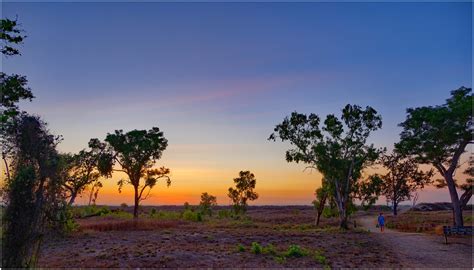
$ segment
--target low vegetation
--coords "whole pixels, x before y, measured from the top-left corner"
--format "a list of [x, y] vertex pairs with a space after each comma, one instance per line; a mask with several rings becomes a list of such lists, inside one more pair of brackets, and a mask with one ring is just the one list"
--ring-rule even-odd
[[[387, 228], [394, 229], [404, 232], [420, 232], [434, 234], [442, 234], [442, 226], [452, 226], [453, 220], [453, 215], [452, 211], [430, 211], [426, 212], [416, 211], [409, 211], [396, 216], [386, 216], [386, 224]], [[465, 226], [474, 226], [472, 211], [464, 211], [464, 222]]]

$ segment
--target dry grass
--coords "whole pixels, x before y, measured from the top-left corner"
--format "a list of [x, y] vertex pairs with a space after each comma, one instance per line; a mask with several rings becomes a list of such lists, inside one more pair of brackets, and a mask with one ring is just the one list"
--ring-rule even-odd
[[131, 219], [127, 220], [114, 218], [110, 217], [102, 217], [98, 218], [83, 220], [79, 221], [79, 229], [82, 231], [122, 231], [145, 230], [153, 230], [169, 228], [173, 228], [185, 223], [185, 221], [173, 220], [164, 220], [142, 219]]
[[[388, 228], [396, 229], [400, 231], [407, 232], [420, 232], [434, 234], [442, 234], [442, 226], [452, 226], [452, 211], [433, 211], [427, 212], [409, 211], [399, 215], [397, 217], [393, 216], [386, 216], [386, 223]], [[470, 211], [464, 211], [465, 226], [473, 226], [473, 218], [472, 220], [473, 213]]]

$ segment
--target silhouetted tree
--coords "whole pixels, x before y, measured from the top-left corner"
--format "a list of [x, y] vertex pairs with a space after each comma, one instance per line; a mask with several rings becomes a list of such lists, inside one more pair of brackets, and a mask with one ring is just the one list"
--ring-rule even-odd
[[390, 155], [383, 155], [381, 158], [381, 164], [389, 171], [384, 175], [380, 176], [382, 181], [381, 186], [381, 194], [385, 196], [388, 203], [391, 203], [393, 207], [393, 214], [397, 216], [397, 211], [399, 203], [407, 200], [411, 200], [412, 196], [412, 193], [419, 189], [421, 189], [426, 185], [432, 182], [433, 171], [424, 172], [419, 169], [417, 164], [413, 160], [405, 158], [397, 153], [393, 153]]
[[[167, 186], [172, 183], [169, 177], [170, 169], [163, 167], [156, 169], [151, 168], [155, 165], [157, 160], [161, 158], [162, 152], [166, 149], [168, 142], [165, 138], [159, 128], [155, 127], [149, 130], [133, 130], [125, 133], [121, 130], [117, 130], [113, 133], [106, 136], [105, 142], [101, 142], [97, 139], [91, 139], [89, 146], [93, 149], [99, 149], [103, 152], [99, 161], [98, 167], [100, 172], [105, 175], [110, 175], [114, 171], [119, 171], [125, 173], [129, 179], [121, 179], [118, 183], [120, 192], [124, 184], [129, 184], [133, 186], [134, 190], [134, 217], [138, 218], [138, 209], [140, 201], [145, 200], [148, 196], [150, 191], [156, 184], [158, 180], [162, 178], [166, 180]], [[113, 169], [116, 163], [120, 165], [121, 169]], [[141, 182], [142, 178], [145, 181]]]
[[201, 200], [199, 205], [201, 213], [203, 214], [212, 215], [212, 208], [217, 205], [217, 201], [215, 196], [211, 195], [206, 192], [205, 192], [201, 194]]
[[228, 192], [228, 197], [232, 200], [233, 204], [234, 211], [236, 214], [245, 213], [247, 209], [247, 201], [252, 201], [258, 199], [258, 194], [254, 191], [256, 184], [256, 180], [254, 174], [249, 171], [239, 171], [239, 178], [234, 178], [234, 182], [236, 186], [236, 188], [229, 187]]
[[[21, 100], [30, 100], [34, 97], [29, 87], [27, 87], [27, 80], [25, 76], [15, 74], [11, 75], [8, 75], [3, 72], [0, 72], [0, 142], [2, 153], [2, 157], [6, 172], [7, 180], [10, 179], [10, 168], [7, 159], [10, 144], [5, 141], [8, 136], [6, 134], [8, 127], [14, 124], [13, 118], [19, 114], [18, 102]], [[22, 30], [18, 29], [17, 21], [13, 21], [8, 19], [0, 19], [0, 39], [2, 43], [1, 48], [2, 55], [7, 56], [17, 55], [20, 54], [16, 46], [22, 44], [24, 39], [26, 36], [22, 35]]]
[[327, 116], [324, 125], [320, 128], [320, 118], [314, 114], [307, 115], [294, 112], [274, 128], [275, 133], [270, 135], [269, 140], [275, 140], [279, 138], [283, 141], [289, 141], [293, 148], [286, 152], [286, 158], [287, 162], [305, 163], [321, 172], [325, 178], [334, 188], [334, 195], [339, 214], [341, 227], [347, 229], [348, 209], [352, 202], [352, 194], [363, 169], [371, 165], [378, 157], [382, 149], [377, 149], [372, 145], [367, 144], [367, 140], [371, 132], [381, 128], [382, 124], [381, 117], [373, 108], [367, 107], [364, 111], [360, 106], [347, 104], [342, 111], [341, 120], [332, 114]]
[[44, 122], [37, 117], [23, 113], [16, 118], [15, 125], [8, 130], [8, 141], [11, 150], [9, 154], [12, 160], [12, 176], [6, 183], [6, 193], [5, 200], [6, 208], [3, 218], [3, 267], [12, 268], [34, 267], [37, 258], [45, 223], [48, 221], [55, 222], [57, 214], [64, 204], [61, 195], [61, 181], [58, 175], [58, 167], [59, 157], [55, 148], [60, 139], [49, 133]]
[[451, 199], [455, 218], [454, 224], [457, 226], [463, 226], [463, 221], [461, 204], [456, 187], [456, 183], [454, 179], [454, 174], [459, 165], [459, 161], [467, 146], [473, 142], [473, 132], [472, 109], [473, 96], [471, 88], [462, 87], [451, 92], [451, 97], [447, 99], [445, 104], [437, 106], [431, 106], [407, 109], [407, 117], [405, 121], [399, 125], [403, 128], [400, 141], [396, 146], [397, 150], [403, 154], [408, 155], [415, 159], [418, 163], [425, 164], [431, 164], [440, 173], [447, 185]]
[[68, 205], [72, 205], [78, 195], [80, 195], [89, 186], [93, 191], [100, 182], [99, 179], [102, 176], [98, 170], [98, 163], [100, 158], [101, 152], [99, 149], [94, 149], [87, 151], [85, 149], [76, 154], [62, 154], [61, 158], [63, 185], [69, 199]]

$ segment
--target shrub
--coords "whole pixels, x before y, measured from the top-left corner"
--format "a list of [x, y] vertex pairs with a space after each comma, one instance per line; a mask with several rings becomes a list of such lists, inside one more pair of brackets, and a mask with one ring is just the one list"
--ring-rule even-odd
[[150, 212], [150, 216], [152, 217], [157, 214], [157, 210], [154, 208], [152, 208]]
[[237, 247], [237, 251], [240, 252], [244, 252], [245, 251], [245, 247], [241, 244], [238, 244]]
[[322, 251], [316, 250], [314, 255], [314, 259], [318, 262], [323, 265], [327, 265], [327, 261], [325, 256], [324, 256]]
[[256, 242], [253, 242], [251, 246], [251, 252], [255, 254], [261, 254], [262, 252], [262, 246]]
[[285, 257], [302, 257], [308, 255], [308, 252], [304, 249], [303, 249], [298, 245], [290, 245], [290, 246], [286, 252], [285, 255]]
[[227, 218], [231, 217], [231, 212], [228, 210], [219, 210], [218, 212], [218, 216], [220, 219]]
[[119, 206], [122, 208], [126, 208], [129, 206], [125, 203], [123, 203]]
[[191, 221], [195, 221], [199, 222], [202, 221], [202, 214], [199, 212], [194, 212], [188, 209], [183, 212], [183, 219]]
[[267, 246], [263, 248], [262, 252], [265, 254], [268, 254], [273, 255], [273, 256], [277, 254], [277, 252], [275, 248], [272, 244], [268, 244]]

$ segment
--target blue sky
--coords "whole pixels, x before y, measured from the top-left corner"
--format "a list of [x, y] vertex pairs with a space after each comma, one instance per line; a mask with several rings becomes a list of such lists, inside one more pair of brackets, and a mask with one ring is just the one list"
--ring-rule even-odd
[[[27, 75], [36, 98], [32, 103], [22, 104], [22, 108], [45, 117], [53, 132], [65, 136], [59, 150], [73, 153], [83, 148], [91, 137], [104, 138], [107, 132], [157, 126], [163, 129], [171, 144], [163, 159], [164, 164], [176, 169], [175, 180], [179, 183], [195, 183], [209, 179], [211, 185], [220, 185], [220, 176], [230, 180], [241, 169], [253, 169], [262, 175], [262, 186], [270, 190], [274, 179], [280, 179], [282, 187], [294, 177], [301, 177], [301, 184], [310, 192], [285, 200], [296, 203], [306, 202], [320, 181], [317, 176], [301, 173], [301, 166], [284, 162], [285, 145], [266, 141], [274, 126], [292, 111], [313, 112], [324, 116], [329, 113], [338, 113], [346, 103], [374, 106], [383, 116], [383, 129], [373, 135], [372, 141], [378, 145], [390, 147], [397, 140], [400, 129], [396, 125], [404, 120], [406, 107], [441, 104], [449, 95], [449, 91], [462, 86], [472, 87], [472, 3], [2, 3], [3, 17], [17, 17], [28, 37], [21, 49], [23, 56], [3, 59], [3, 71]], [[207, 169], [202, 175], [195, 169], [196, 178], [181, 176], [179, 171], [192, 168]]]

